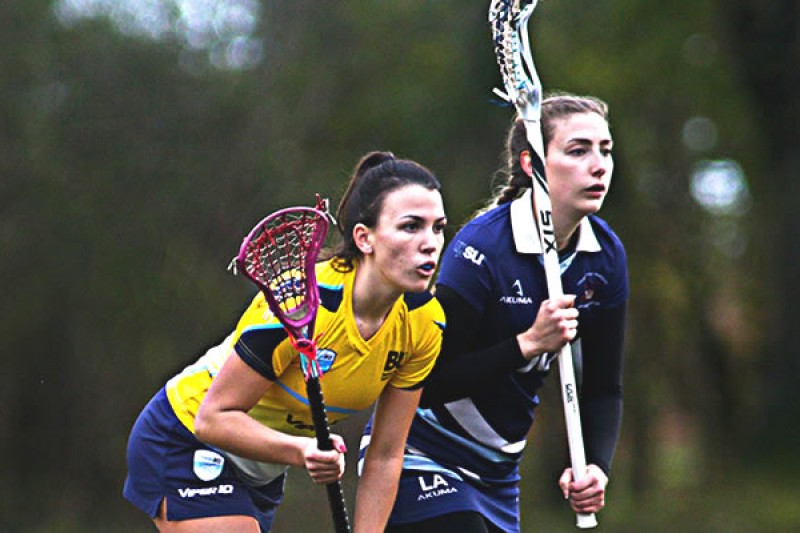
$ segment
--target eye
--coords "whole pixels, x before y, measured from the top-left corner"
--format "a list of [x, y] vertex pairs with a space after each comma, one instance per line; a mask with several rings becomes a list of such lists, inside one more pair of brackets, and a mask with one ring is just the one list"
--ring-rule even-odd
[[606, 157], [610, 157], [612, 154], [612, 149], [610, 148], [605, 148], [601, 149], [601, 154]]
[[587, 150], [583, 147], [578, 147], [570, 149], [566, 152], [566, 153], [571, 156], [579, 157], [586, 154]]
[[446, 227], [446, 221], [441, 221], [434, 224], [433, 229], [435, 233], [443, 233]]
[[400, 228], [402, 231], [409, 232], [413, 232], [417, 231], [419, 227], [419, 223], [415, 221], [410, 221], [401, 225]]

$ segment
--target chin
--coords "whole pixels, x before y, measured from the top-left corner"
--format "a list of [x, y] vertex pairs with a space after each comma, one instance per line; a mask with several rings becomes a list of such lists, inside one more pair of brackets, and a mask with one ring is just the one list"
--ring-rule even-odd
[[601, 210], [603, 204], [603, 200], [600, 201], [592, 202], [586, 205], [581, 211], [586, 215], [591, 215], [595, 214]]
[[407, 287], [404, 292], [408, 292], [417, 293], [423, 292], [428, 289], [429, 285], [428, 283], [423, 283], [425, 284], [418, 284], [411, 286]]
[[430, 285], [430, 280], [426, 279], [424, 280], [420, 280], [407, 283], [405, 285], [403, 288], [403, 292], [416, 292], [414, 293], [422, 292], [428, 289]]

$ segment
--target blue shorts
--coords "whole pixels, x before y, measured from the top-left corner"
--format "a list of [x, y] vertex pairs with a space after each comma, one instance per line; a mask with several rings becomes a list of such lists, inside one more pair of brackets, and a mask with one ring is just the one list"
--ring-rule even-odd
[[237, 515], [253, 516], [264, 533], [270, 530], [276, 509], [282, 500], [285, 474], [263, 486], [251, 487], [240, 477], [236, 468], [222, 453], [198, 440], [177, 418], [168, 401], [163, 387], [141, 412], [132, 429], [127, 448], [128, 473], [123, 492], [125, 497], [151, 517], [155, 517], [162, 499], [167, 498], [167, 520], [174, 521], [206, 517]]
[[408, 524], [455, 512], [471, 511], [479, 513], [501, 530], [510, 533], [520, 531], [519, 512], [519, 491], [516, 483], [497, 486], [480, 485], [471, 483], [462, 478], [452, 476], [452, 472], [443, 469], [439, 471], [426, 471], [404, 470], [400, 482], [397, 497], [389, 521], [391, 525]]

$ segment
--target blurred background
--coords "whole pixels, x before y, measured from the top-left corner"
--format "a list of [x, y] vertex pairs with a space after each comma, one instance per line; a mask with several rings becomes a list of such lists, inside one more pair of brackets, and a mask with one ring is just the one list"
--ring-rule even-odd
[[[229, 332], [254, 290], [225, 269], [251, 225], [276, 208], [312, 202], [317, 191], [337, 202], [354, 163], [367, 150], [382, 149], [425, 163], [441, 177], [452, 234], [489, 195], [513, 111], [490, 103], [499, 80], [486, 20], [488, 1], [442, 0], [292, 0], [29, 0], [0, 2], [0, 273], [2, 278], [0, 410], [0, 532], [151, 532], [150, 521], [122, 498], [127, 434], [139, 410], [164, 381]], [[610, 103], [617, 168], [603, 213], [627, 245], [632, 291], [626, 358], [624, 427], [599, 531], [799, 531], [800, 446], [800, 227], [797, 222], [800, 163], [800, 8], [795, 0], [748, 2], [741, 0], [564, 0], [542, 2], [531, 24], [534, 54], [545, 89], [598, 95]], [[574, 517], [558, 494], [556, 480], [567, 459], [556, 382], [547, 387], [523, 466], [522, 521], [524, 532], [574, 531]], [[309, 484], [303, 471], [293, 471], [274, 531], [328, 531], [330, 526], [324, 490]], [[355, 453], [362, 415], [340, 427]], [[354, 457], [344, 483], [352, 512]]]

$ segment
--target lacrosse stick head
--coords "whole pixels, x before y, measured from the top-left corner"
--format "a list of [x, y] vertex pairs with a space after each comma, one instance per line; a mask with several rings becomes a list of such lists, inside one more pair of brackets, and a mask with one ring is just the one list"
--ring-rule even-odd
[[[488, 17], [497, 61], [503, 81], [504, 91], [495, 89], [495, 93], [508, 103], [514, 105], [520, 118], [524, 120], [529, 130], [532, 124], [538, 131], [541, 114], [542, 86], [533, 61], [527, 27], [531, 16], [539, 0], [491, 0]], [[533, 138], [532, 143], [534, 148], [539, 154], [543, 154], [542, 140]]]
[[235, 261], [237, 271], [241, 272], [261, 289], [272, 312], [290, 334], [296, 339], [312, 337], [316, 313], [319, 303], [319, 292], [316, 281], [315, 264], [325, 239], [329, 224], [324, 204], [318, 201], [318, 208], [302, 207], [286, 208], [271, 214], [258, 223], [244, 239]]

